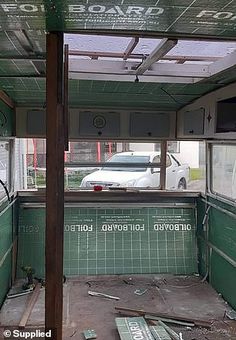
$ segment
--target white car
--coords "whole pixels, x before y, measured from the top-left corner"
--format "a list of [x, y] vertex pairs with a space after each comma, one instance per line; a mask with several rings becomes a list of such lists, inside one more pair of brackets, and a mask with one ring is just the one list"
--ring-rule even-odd
[[[127, 164], [127, 167], [122, 167], [118, 165], [117, 167], [104, 167], [84, 177], [81, 183], [81, 187], [92, 187], [96, 185], [100, 185], [103, 187], [130, 187], [151, 188], [155, 187], [158, 188], [160, 183], [160, 168], [147, 167], [147, 164], [160, 163], [160, 152], [124, 152], [113, 155], [108, 162], [117, 163], [123, 163]], [[182, 189], [186, 189], [189, 178], [189, 167], [187, 164], [181, 165], [175, 157], [169, 153], [167, 153], [166, 184], [166, 189], [173, 190]], [[138, 167], [133, 163], [144, 163], [144, 167]]]

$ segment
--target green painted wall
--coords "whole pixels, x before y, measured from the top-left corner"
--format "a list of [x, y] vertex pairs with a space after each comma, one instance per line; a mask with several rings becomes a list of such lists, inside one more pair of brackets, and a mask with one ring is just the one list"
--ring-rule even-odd
[[0, 217], [0, 307], [11, 285], [12, 273], [12, 254], [11, 247], [14, 235], [16, 232], [16, 227], [15, 220], [16, 216], [14, 213], [14, 207], [10, 205], [10, 207], [3, 212], [4, 206], [3, 206], [0, 212], [2, 211], [3, 213]]
[[[212, 207], [209, 212], [209, 242], [223, 252], [232, 259], [236, 261], [236, 219]], [[208, 264], [209, 266], [209, 281], [216, 290], [222, 294], [225, 299], [236, 309], [236, 296], [235, 292], [236, 282], [236, 269], [226, 260], [213, 250], [210, 253]], [[199, 271], [203, 276], [206, 271], [206, 242], [200, 238], [198, 238], [199, 258]], [[198, 203], [198, 236], [205, 238], [205, 233], [201, 224], [206, 208], [205, 204], [199, 200]], [[214, 204], [231, 212], [235, 212], [235, 208], [229, 204], [223, 203], [215, 199], [210, 198], [209, 201]]]
[[10, 108], [2, 101], [0, 99], [0, 136], [3, 137], [13, 136], [14, 130], [14, 111]]
[[225, 300], [230, 303], [233, 308], [236, 308], [236, 295], [235, 291], [236, 283], [236, 269], [219, 255], [216, 252], [212, 251], [211, 260], [211, 273], [210, 282], [215, 289], [220, 293], [221, 293]]
[[5, 298], [7, 293], [11, 286], [11, 273], [12, 269], [11, 252], [7, 257], [4, 262], [0, 268], [0, 307], [4, 301]]
[[206, 238], [206, 232], [205, 232], [202, 224], [206, 209], [207, 209], [206, 204], [199, 198], [197, 201], [197, 235], [198, 255], [198, 261], [199, 273], [203, 276], [205, 276], [207, 269], [207, 251], [206, 242], [204, 241]]
[[[147, 273], [163, 273], [190, 274], [197, 271], [195, 210], [191, 208], [163, 208], [151, 207], [126, 209], [122, 208], [101, 208], [65, 208], [64, 274], [68, 275], [89, 274], [94, 275], [98, 274]], [[36, 276], [44, 277], [45, 208], [20, 208], [19, 219], [19, 242], [18, 265], [18, 276], [22, 277], [21, 265], [30, 265], [36, 269]]]

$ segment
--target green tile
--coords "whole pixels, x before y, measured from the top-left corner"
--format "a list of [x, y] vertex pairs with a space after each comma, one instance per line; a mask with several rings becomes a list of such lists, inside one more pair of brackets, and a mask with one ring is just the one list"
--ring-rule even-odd
[[[172, 215], [172, 219], [180, 215], [179, 209], [160, 209], [153, 208], [131, 209], [125, 212], [125, 216], [129, 214], [135, 220], [140, 218], [144, 219], [145, 227], [145, 232], [139, 232], [96, 232], [101, 226], [102, 221], [108, 217], [114, 215], [118, 216], [124, 214], [122, 209], [71, 208], [65, 210], [66, 222], [67, 225], [76, 224], [76, 221], [85, 219], [92, 213], [98, 217], [97, 222], [94, 220], [95, 223], [93, 232], [80, 232], [66, 231], [64, 243], [64, 271], [66, 275], [91, 274], [100, 274], [113, 273], [117, 274], [126, 273], [156, 273], [169, 271], [170, 272], [182, 274], [196, 272], [197, 261], [195, 235], [195, 223], [193, 211], [190, 209], [185, 209], [182, 213], [181, 218], [193, 224], [193, 229], [189, 232], [184, 233], [176, 231], [167, 232], [163, 231], [157, 232], [153, 230], [152, 224], [157, 218], [167, 219]], [[29, 263], [35, 268], [37, 273], [44, 274], [44, 243], [45, 213], [44, 209], [20, 209], [20, 214], [19, 253], [18, 258], [19, 264], [24, 264]], [[35, 224], [39, 227], [39, 233], [27, 233], [22, 226], [33, 225]], [[18, 269], [18, 276], [22, 275]], [[37, 255], [37, 260], [35, 257], [35, 252]]]
[[11, 286], [11, 274], [12, 266], [11, 257], [11, 253], [9, 253], [6, 258], [4, 262], [0, 268], [0, 308], [4, 300], [4, 299], [9, 290]]
[[[13, 238], [13, 229], [15, 229], [15, 226], [13, 226], [13, 206], [6, 209], [3, 213], [0, 217], [0, 307], [11, 285], [11, 281], [12, 253], [11, 249]], [[4, 207], [1, 208], [4, 209]]]

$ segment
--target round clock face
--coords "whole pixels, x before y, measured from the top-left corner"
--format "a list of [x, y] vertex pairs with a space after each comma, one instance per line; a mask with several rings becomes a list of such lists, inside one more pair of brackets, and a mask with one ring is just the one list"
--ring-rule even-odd
[[106, 121], [104, 117], [100, 115], [98, 115], [94, 117], [93, 122], [93, 126], [97, 128], [102, 128], [106, 125]]

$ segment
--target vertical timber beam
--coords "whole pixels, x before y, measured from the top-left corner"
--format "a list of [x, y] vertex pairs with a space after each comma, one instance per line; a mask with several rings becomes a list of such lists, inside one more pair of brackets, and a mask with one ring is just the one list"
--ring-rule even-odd
[[46, 279], [45, 312], [45, 325], [46, 329], [52, 329], [53, 340], [62, 340], [63, 302], [63, 249], [64, 227], [64, 137], [63, 114], [63, 32], [50, 32], [47, 36], [46, 44], [47, 48], [46, 81], [46, 100], [47, 104], [46, 133], [47, 152], [46, 161], [47, 166], [46, 185]]
[[166, 186], [166, 163], [167, 145], [167, 141], [162, 141], [161, 144], [161, 157], [160, 164], [161, 162], [160, 177], [160, 188], [161, 190], [165, 190]]

